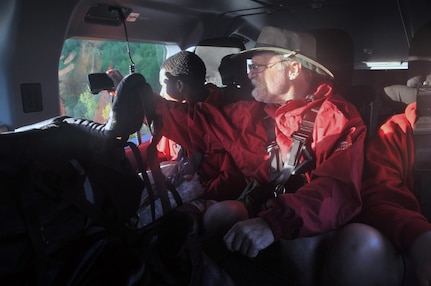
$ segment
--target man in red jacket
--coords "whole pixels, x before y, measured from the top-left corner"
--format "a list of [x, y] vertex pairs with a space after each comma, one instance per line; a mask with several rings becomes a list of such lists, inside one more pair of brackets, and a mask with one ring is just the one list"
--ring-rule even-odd
[[[228, 250], [244, 255], [240, 263], [232, 263], [225, 267], [240, 285], [271, 285], [287, 283], [294, 277], [299, 285], [315, 285], [321, 278], [319, 270], [322, 266], [316, 253], [324, 254], [329, 239], [334, 235], [334, 231], [348, 223], [360, 212], [362, 204], [360, 193], [363, 163], [363, 149], [367, 130], [356, 108], [340, 96], [332, 93], [332, 73], [316, 61], [315, 41], [312, 36], [271, 27], [265, 27], [258, 38], [256, 48], [245, 51], [242, 55], [251, 58], [248, 73], [254, 87], [252, 94], [255, 100], [230, 104], [220, 109], [211, 104], [197, 103], [192, 114], [188, 114], [176, 106], [158, 105], [157, 113], [162, 114], [165, 131], [174, 140], [182, 145], [210, 152], [227, 150], [245, 177], [264, 194], [268, 194], [265, 206], [256, 213], [250, 212], [241, 201], [225, 201], [210, 207], [204, 217], [206, 231], [228, 230], [223, 239]], [[316, 115], [310, 137], [310, 151], [315, 159], [315, 166], [301, 177], [305, 182], [298, 187], [286, 187], [286, 193], [271, 198], [274, 189], [268, 186], [288, 161], [293, 145], [299, 143], [291, 138], [297, 135], [302, 123], [313, 122], [308, 116], [311, 109]], [[368, 225], [352, 224], [343, 233], [343, 237], [353, 237], [361, 242], [360, 246], [371, 245], [375, 234]], [[273, 165], [268, 147], [279, 148], [281, 163]], [[332, 273], [325, 277], [330, 281], [347, 279], [347, 273]], [[370, 275], [369, 280], [353, 281], [361, 285], [372, 285], [367, 283], [378, 277]], [[276, 267], [260, 276], [255, 270]], [[239, 274], [238, 266], [245, 263], [247, 271]], [[301, 153], [300, 162], [306, 162], [305, 154]], [[271, 133], [275, 134], [275, 142], [271, 142]], [[272, 122], [274, 127], [268, 127], [267, 122]], [[338, 271], [328, 266], [330, 271]], [[252, 267], [257, 262], [259, 267]], [[183, 126], [174, 123], [181, 122]]]
[[[415, 167], [418, 161], [427, 159], [427, 157], [419, 158], [415, 149], [420, 141], [419, 137], [415, 139], [414, 130], [419, 131], [421, 121], [420, 117], [429, 115], [420, 114], [419, 110], [429, 110], [429, 98], [429, 93], [431, 89], [431, 62], [429, 58], [431, 41], [431, 24], [427, 24], [417, 31], [411, 43], [409, 61], [409, 75], [424, 87], [403, 87], [403, 91], [407, 91], [407, 96], [415, 101], [407, 105], [404, 113], [398, 114], [391, 117], [381, 126], [370, 142], [367, 150], [363, 189], [363, 210], [361, 220], [380, 230], [393, 244], [398, 252], [396, 257], [388, 257], [388, 264], [393, 263], [397, 260], [401, 266], [399, 270], [400, 276], [404, 275], [404, 285], [414, 285], [427, 286], [431, 285], [431, 225], [427, 219], [431, 215], [430, 210], [420, 204], [420, 189], [415, 189], [417, 177], [415, 171]], [[428, 90], [425, 100], [416, 102], [416, 96], [421, 89]], [[388, 243], [382, 246], [388, 250], [394, 247]], [[429, 122], [429, 117], [424, 117], [425, 122]]]
[[[431, 225], [423, 214], [421, 214], [419, 202], [414, 191], [414, 166], [415, 156], [413, 128], [417, 118], [415, 101], [407, 106], [405, 113], [394, 115], [383, 124], [372, 139], [367, 151], [363, 197], [364, 205], [362, 220], [378, 229], [392, 241], [397, 249], [408, 254], [417, 268], [416, 272], [421, 285], [430, 285], [431, 277]], [[412, 276], [411, 269], [407, 269], [406, 273]], [[385, 247], [392, 248], [391, 244]], [[410, 262], [406, 267], [411, 267]]]
[[[192, 113], [197, 102], [204, 102], [219, 107], [224, 104], [224, 91], [211, 83], [206, 83], [206, 69], [205, 64], [199, 56], [194, 53], [187, 51], [181, 51], [166, 59], [162, 64], [160, 68], [159, 79], [161, 87], [160, 94], [154, 94], [155, 100], [161, 106], [173, 106], [187, 114]], [[200, 204], [200, 199], [193, 203], [203, 211], [209, 200], [216, 200], [233, 199], [237, 198], [246, 183], [244, 178], [227, 152], [222, 150], [219, 152], [206, 152], [199, 163], [198, 171], [200, 183], [203, 185], [204, 192], [200, 197], [206, 204]], [[172, 124], [181, 126], [182, 122], [176, 120], [172, 123], [168, 125], [166, 121], [157, 128], [157, 138], [151, 140], [158, 140], [157, 147], [161, 161], [179, 161], [189, 157], [193, 152], [200, 151], [193, 148], [188, 148], [186, 144], [183, 146], [171, 138], [167, 132], [164, 132], [165, 127]], [[127, 154], [132, 154], [130, 149]], [[161, 136], [163, 132], [167, 136]], [[147, 152], [143, 151], [144, 157]]]
[[[161, 66], [159, 77], [162, 88], [160, 93], [161, 97], [167, 100], [164, 104], [172, 104], [182, 110], [187, 114], [192, 113], [195, 106], [198, 102], [205, 102], [218, 108], [223, 105], [225, 95], [223, 90], [211, 83], [207, 83], [205, 78], [206, 72], [205, 64], [199, 56], [189, 51], [181, 51], [166, 59]], [[245, 181], [241, 173], [236, 166], [231, 157], [226, 151], [221, 150], [220, 152], [205, 153], [200, 163], [199, 170], [200, 180], [205, 190], [204, 194], [200, 197], [206, 200], [216, 200], [233, 199], [237, 197], [241, 189], [245, 187]], [[170, 138], [170, 136], [162, 137], [158, 145], [158, 150], [164, 154], [166, 160], [177, 160], [178, 146], [182, 146]], [[183, 152], [188, 155], [199, 150], [181, 147]], [[182, 124], [182, 121], [177, 121], [175, 125]], [[157, 131], [170, 135], [162, 130]], [[158, 101], [162, 102], [165, 100], [157, 99]], [[160, 128], [164, 129], [166, 123]]]

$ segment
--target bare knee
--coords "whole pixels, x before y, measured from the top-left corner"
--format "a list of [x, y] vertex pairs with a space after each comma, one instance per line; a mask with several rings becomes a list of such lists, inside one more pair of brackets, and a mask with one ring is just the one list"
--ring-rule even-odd
[[384, 250], [387, 246], [387, 242], [381, 233], [374, 228], [364, 224], [354, 223], [356, 224], [350, 224], [343, 228], [335, 235], [334, 240], [335, 251], [342, 255], [343, 253], [350, 254], [354, 253], [355, 255], [364, 256], [368, 256], [376, 252], [380, 252]]
[[327, 285], [400, 285], [402, 281], [402, 270], [403, 266], [401, 256], [395, 249], [388, 239], [383, 236], [379, 231], [370, 226], [363, 224], [356, 223], [348, 225], [339, 231], [335, 235], [327, 256], [327, 260], [325, 264], [324, 280]]
[[243, 220], [248, 219], [248, 214], [247, 210], [242, 202], [231, 200], [233, 201], [225, 201], [219, 202], [215, 204], [208, 208], [204, 215], [203, 220], [203, 226], [205, 231], [211, 233], [224, 233], [228, 230], [237, 222]]

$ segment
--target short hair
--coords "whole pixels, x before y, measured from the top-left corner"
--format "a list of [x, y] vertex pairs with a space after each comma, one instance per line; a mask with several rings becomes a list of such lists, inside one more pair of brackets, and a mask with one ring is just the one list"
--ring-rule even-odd
[[206, 73], [206, 68], [204, 63], [200, 57], [193, 52], [185, 51], [181, 51], [166, 59], [161, 66], [162, 70], [163, 69], [173, 77], [176, 77], [181, 79], [192, 84], [202, 85], [205, 83]]

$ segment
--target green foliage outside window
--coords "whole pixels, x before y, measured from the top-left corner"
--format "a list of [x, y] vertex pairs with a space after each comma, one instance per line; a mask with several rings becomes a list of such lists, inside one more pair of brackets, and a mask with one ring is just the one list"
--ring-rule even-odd
[[[101, 123], [105, 123], [108, 118], [113, 96], [105, 90], [96, 95], [91, 94], [89, 90], [87, 78], [88, 74], [93, 73], [105, 72], [110, 68], [117, 69], [123, 76], [128, 75], [132, 59], [135, 66], [135, 72], [143, 74], [147, 81], [156, 92], [160, 91], [159, 78], [159, 72], [160, 66], [166, 57], [166, 50], [164, 45], [141, 43], [129, 43], [130, 59], [126, 42], [103, 41], [95, 41], [75, 39], [68, 39], [64, 43], [59, 65], [59, 89], [61, 102], [62, 114], [74, 117], [84, 118]], [[143, 133], [149, 132], [144, 126]]]
[[129, 57], [126, 42], [116, 42], [94, 41], [75, 39], [69, 39], [64, 42], [63, 50], [61, 54], [59, 67], [60, 97], [62, 104], [64, 114], [75, 117], [82, 117], [99, 122], [101, 121], [105, 122], [109, 114], [109, 110], [112, 100], [112, 96], [107, 92], [102, 91], [98, 95], [94, 95], [89, 92], [87, 79], [87, 75], [91, 73], [104, 72], [110, 68], [117, 69], [123, 76], [128, 75], [132, 59], [135, 65], [135, 72], [142, 73], [155, 92], [160, 91], [159, 78], [159, 73], [160, 67], [166, 56], [166, 51], [164, 45], [141, 43], [129, 43], [131, 59]]

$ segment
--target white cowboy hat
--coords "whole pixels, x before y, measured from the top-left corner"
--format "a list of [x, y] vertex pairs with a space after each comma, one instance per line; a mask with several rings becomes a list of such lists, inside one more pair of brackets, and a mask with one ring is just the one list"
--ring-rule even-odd
[[251, 58], [255, 53], [267, 51], [278, 53], [283, 55], [286, 57], [294, 57], [298, 61], [306, 68], [314, 71], [320, 74], [335, 78], [332, 72], [321, 64], [316, 61], [316, 40], [313, 35], [306, 33], [301, 33], [270, 26], [266, 26], [262, 30], [256, 42], [255, 47], [241, 52], [246, 57]]

